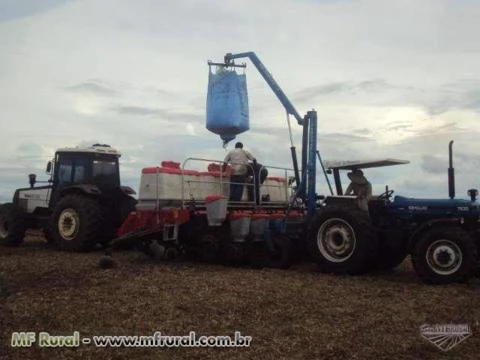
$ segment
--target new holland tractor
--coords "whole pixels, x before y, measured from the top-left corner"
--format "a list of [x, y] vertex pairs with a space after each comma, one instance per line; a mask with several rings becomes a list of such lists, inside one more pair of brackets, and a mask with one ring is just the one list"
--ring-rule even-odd
[[71, 251], [88, 251], [98, 243], [105, 244], [115, 237], [116, 230], [135, 206], [136, 201], [131, 195], [135, 193], [131, 188], [120, 185], [119, 162], [120, 153], [112, 147], [102, 144], [96, 144], [89, 147], [62, 148], [57, 150], [53, 160], [48, 162], [46, 171], [51, 177], [41, 186], [34, 186], [37, 182], [35, 173], [29, 175], [30, 187], [17, 189], [14, 194], [12, 203], [0, 205], [0, 241], [7, 245], [18, 245], [22, 243], [27, 229], [42, 229], [48, 242], [53, 243], [61, 249]]
[[377, 162], [335, 164], [326, 166], [334, 176], [337, 195], [327, 197], [311, 221], [308, 240], [310, 252], [323, 272], [358, 274], [374, 270], [384, 270], [396, 267], [410, 254], [415, 271], [424, 282], [438, 284], [464, 281], [476, 273], [478, 269], [480, 242], [480, 204], [477, 200], [478, 191], [474, 189], [468, 190], [469, 199], [455, 199], [454, 180], [454, 170], [452, 164], [452, 142], [450, 143], [449, 194], [449, 199], [420, 199], [397, 196], [392, 198], [393, 190], [386, 189], [385, 193], [372, 197], [368, 203], [368, 209], [361, 209], [358, 200], [355, 196], [344, 196], [341, 184], [340, 171], [399, 164], [404, 162], [388, 159]]

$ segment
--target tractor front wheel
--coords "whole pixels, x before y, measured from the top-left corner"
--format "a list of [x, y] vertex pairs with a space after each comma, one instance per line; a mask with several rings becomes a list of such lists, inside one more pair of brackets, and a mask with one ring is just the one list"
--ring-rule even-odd
[[52, 217], [50, 232], [56, 245], [63, 250], [78, 252], [91, 250], [101, 237], [102, 222], [103, 214], [99, 205], [95, 200], [81, 195], [67, 195], [59, 201], [55, 207]]
[[13, 246], [19, 245], [23, 242], [27, 226], [24, 212], [16, 205], [11, 203], [7, 203], [0, 206], [0, 242], [6, 245]]
[[471, 234], [461, 228], [444, 226], [427, 230], [420, 238], [413, 248], [412, 261], [416, 272], [424, 282], [434, 284], [443, 284], [466, 281], [474, 273], [476, 265], [476, 254], [477, 250]]

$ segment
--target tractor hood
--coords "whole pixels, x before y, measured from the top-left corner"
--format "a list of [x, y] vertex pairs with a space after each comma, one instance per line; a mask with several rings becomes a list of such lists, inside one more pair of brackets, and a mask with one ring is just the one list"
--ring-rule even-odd
[[477, 201], [473, 202], [465, 199], [425, 199], [409, 198], [401, 196], [395, 196], [393, 201], [390, 205], [390, 208], [400, 211], [417, 212], [415, 213], [426, 212], [433, 212], [438, 211], [443, 213], [447, 213], [451, 215], [480, 215], [480, 203]]

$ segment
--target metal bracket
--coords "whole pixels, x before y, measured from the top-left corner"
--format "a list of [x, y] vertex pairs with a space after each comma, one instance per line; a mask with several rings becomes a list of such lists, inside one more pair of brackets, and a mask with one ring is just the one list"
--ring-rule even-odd
[[233, 61], [227, 64], [228, 63], [219, 63], [213, 62], [209, 60], [208, 63], [209, 66], [213, 66], [230, 67], [246, 68], [246, 63], [236, 64]]

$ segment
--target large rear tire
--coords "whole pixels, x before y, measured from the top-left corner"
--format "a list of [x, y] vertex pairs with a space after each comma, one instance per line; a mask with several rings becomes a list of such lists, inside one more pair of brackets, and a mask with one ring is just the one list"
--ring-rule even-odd
[[369, 270], [371, 262], [375, 257], [377, 252], [378, 241], [375, 233], [373, 230], [367, 213], [361, 210], [355, 209], [342, 209], [336, 208], [320, 210], [313, 218], [309, 228], [308, 237], [308, 245], [315, 261], [316, 261], [321, 272], [340, 274], [352, 274], [352, 275], [364, 273]]
[[469, 277], [473, 275], [476, 267], [477, 249], [471, 234], [461, 228], [455, 227], [443, 226], [430, 229], [423, 233], [413, 249], [412, 262], [416, 272], [425, 283], [436, 284], [443, 284], [466, 281]]
[[14, 246], [20, 245], [24, 239], [27, 226], [25, 214], [19, 207], [12, 203], [8, 203], [0, 206], [0, 242], [5, 245]]
[[103, 213], [98, 203], [93, 199], [80, 195], [67, 195], [57, 203], [52, 215], [50, 231], [55, 242], [58, 247], [63, 250], [76, 252], [87, 251], [92, 249], [102, 236], [101, 231], [102, 227]]

